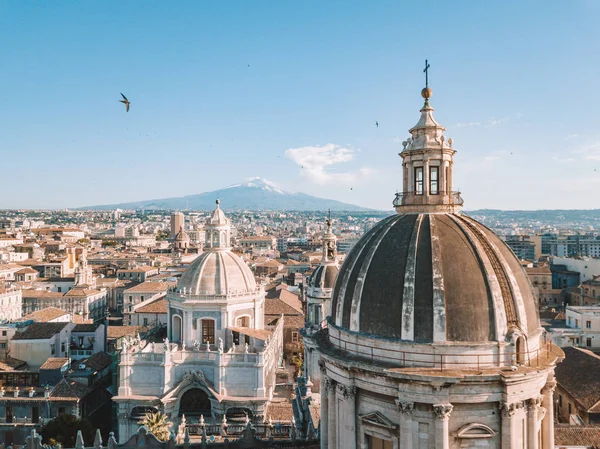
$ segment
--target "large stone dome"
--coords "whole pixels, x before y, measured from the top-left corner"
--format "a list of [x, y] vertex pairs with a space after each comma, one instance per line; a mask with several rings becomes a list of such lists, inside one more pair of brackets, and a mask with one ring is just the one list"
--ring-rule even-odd
[[190, 295], [205, 296], [240, 295], [254, 293], [257, 287], [253, 274], [245, 262], [237, 255], [229, 251], [216, 251], [202, 253], [188, 268], [181, 277], [178, 284], [178, 290]]
[[340, 270], [334, 290], [332, 302], [332, 322], [337, 327], [360, 333], [414, 342], [477, 342], [506, 341], [508, 334], [514, 330], [525, 335], [539, 331], [540, 326], [531, 285], [519, 261], [507, 245], [487, 227], [465, 215], [446, 213], [400, 213], [383, 220], [363, 236], [348, 255]]

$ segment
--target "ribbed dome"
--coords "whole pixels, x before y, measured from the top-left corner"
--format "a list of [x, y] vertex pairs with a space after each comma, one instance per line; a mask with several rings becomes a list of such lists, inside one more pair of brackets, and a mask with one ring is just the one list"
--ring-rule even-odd
[[339, 267], [334, 264], [328, 264], [326, 265], [319, 265], [311, 275], [308, 280], [308, 286], [313, 288], [328, 289], [333, 288], [339, 271]]
[[257, 287], [253, 274], [245, 262], [229, 251], [204, 252], [193, 262], [183, 274], [178, 284], [178, 290], [190, 295], [220, 295], [254, 293]]
[[475, 342], [504, 341], [509, 331], [516, 328], [525, 335], [540, 330], [539, 320], [530, 282], [518, 259], [506, 244], [485, 226], [465, 215], [420, 213], [390, 216], [366, 233], [350, 252], [340, 270], [333, 293], [332, 318], [335, 325], [349, 330], [389, 338], [420, 342]]

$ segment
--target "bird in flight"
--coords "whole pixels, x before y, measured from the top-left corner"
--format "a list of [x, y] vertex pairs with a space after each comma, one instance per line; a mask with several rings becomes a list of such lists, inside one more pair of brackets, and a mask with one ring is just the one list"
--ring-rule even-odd
[[375, 123], [375, 124], [378, 129], [379, 125], [378, 121], [375, 122]]
[[120, 102], [124, 103], [126, 107], [126, 112], [128, 112], [130, 107], [130, 103], [128, 99], [121, 93], [123, 100], [120, 100]]

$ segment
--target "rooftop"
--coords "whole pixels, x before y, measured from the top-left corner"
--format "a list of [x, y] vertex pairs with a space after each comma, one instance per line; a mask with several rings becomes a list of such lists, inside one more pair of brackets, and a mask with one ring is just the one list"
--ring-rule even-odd
[[47, 307], [41, 310], [28, 314], [21, 319], [25, 321], [32, 320], [36, 322], [48, 322], [67, 315], [71, 315], [69, 313], [61, 309], [54, 307]]
[[62, 331], [69, 323], [64, 322], [58, 323], [32, 323], [25, 331], [16, 332], [12, 340], [25, 340], [46, 339], [50, 339], [54, 335]]

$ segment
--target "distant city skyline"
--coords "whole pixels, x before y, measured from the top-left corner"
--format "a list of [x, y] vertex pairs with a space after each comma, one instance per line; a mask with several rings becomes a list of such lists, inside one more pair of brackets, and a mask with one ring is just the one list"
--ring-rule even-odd
[[[466, 209], [600, 209], [600, 141], [597, 80], [600, 69], [600, 32], [596, 25], [600, 3], [582, 0], [567, 3], [529, 2], [516, 6], [503, 2], [457, 2], [406, 5], [399, 2], [245, 2], [211, 3], [184, 1], [168, 6], [159, 2], [46, 3], [41, 1], [0, 3], [0, 38], [4, 43], [0, 119], [1, 182], [4, 187], [0, 208], [71, 208], [191, 195], [222, 188], [257, 176], [271, 181], [281, 188], [379, 210], [390, 210], [395, 191], [401, 189], [401, 144], [419, 117], [425, 58], [430, 62], [429, 82], [436, 117], [456, 147], [454, 186], [462, 191]], [[130, 111], [125, 113], [121, 92], [131, 101]]]

